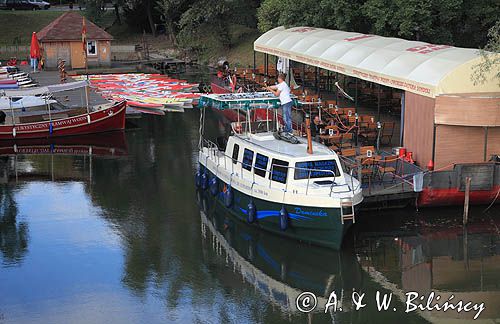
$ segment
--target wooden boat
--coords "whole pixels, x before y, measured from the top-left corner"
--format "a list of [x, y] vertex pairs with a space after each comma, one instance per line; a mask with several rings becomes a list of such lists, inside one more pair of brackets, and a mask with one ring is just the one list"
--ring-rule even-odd
[[81, 113], [57, 119], [40, 121], [26, 122], [15, 124], [0, 125], [0, 140], [45, 138], [91, 134], [123, 129], [125, 128], [125, 118], [126, 102], [122, 101], [95, 111]]
[[32, 109], [41, 107], [45, 109], [48, 104], [54, 104], [58, 101], [51, 99], [47, 99], [35, 96], [23, 96], [19, 97], [0, 97], [0, 110], [8, 110], [12, 109], [17, 110], [21, 109], [23, 110], [28, 109]]
[[[15, 113], [11, 106], [10, 113], [3, 116], [3, 124], [0, 124], [0, 140], [46, 138], [100, 133], [115, 130], [125, 129], [126, 101], [118, 101], [97, 107], [90, 107], [86, 99], [86, 108], [54, 110], [48, 100], [47, 102], [47, 111], [37, 111], [19, 114]], [[9, 90], [4, 91], [4, 95], [11, 100], [14, 98], [28, 96], [43, 96], [48, 99], [53, 93], [82, 89], [84, 90], [89, 86], [87, 81], [81, 81], [47, 86], [24, 90]], [[86, 91], [85, 96], [88, 100]]]

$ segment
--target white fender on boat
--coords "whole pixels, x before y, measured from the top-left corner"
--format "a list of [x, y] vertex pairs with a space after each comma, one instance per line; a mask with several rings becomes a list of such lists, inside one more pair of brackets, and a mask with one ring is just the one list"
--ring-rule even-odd
[[87, 121], [89, 125], [91, 122], [90, 114], [87, 114]]
[[14, 127], [12, 131], [13, 137], [16, 137], [16, 128]]

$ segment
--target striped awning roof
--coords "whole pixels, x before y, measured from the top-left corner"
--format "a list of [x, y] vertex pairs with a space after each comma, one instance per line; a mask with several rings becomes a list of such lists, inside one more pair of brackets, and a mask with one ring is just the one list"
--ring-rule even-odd
[[263, 34], [254, 42], [254, 50], [290, 59], [295, 61], [366, 80], [430, 97], [434, 97], [441, 94], [454, 93], [500, 92], [500, 88], [497, 81], [491, 75], [484, 84], [474, 85], [471, 79], [473, 66], [481, 62], [480, 50], [467, 48], [459, 48], [447, 45], [437, 45], [416, 41], [350, 32], [309, 27], [296, 27], [292, 28], [278, 27]]

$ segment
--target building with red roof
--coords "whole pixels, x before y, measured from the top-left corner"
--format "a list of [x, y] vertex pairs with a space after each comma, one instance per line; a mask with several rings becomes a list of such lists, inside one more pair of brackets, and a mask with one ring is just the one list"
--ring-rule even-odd
[[[56, 68], [59, 59], [65, 60], [66, 66], [76, 69], [85, 67], [85, 57], [89, 66], [109, 66], [111, 62], [111, 42], [114, 38], [108, 33], [76, 12], [70, 11], [63, 14], [49, 24], [37, 33], [38, 38], [43, 49], [44, 66], [48, 68]], [[82, 40], [82, 27], [85, 19], [86, 41], [84, 46]]]

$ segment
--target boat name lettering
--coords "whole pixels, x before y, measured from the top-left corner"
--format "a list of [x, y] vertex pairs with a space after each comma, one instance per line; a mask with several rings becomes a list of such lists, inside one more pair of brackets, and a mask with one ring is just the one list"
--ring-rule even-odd
[[318, 211], [309, 211], [303, 210], [299, 207], [295, 207], [295, 213], [301, 215], [313, 216], [326, 217], [328, 214], [322, 210]]
[[[23, 125], [17, 125], [15, 126], [18, 131], [37, 130], [44, 129], [48, 129], [50, 122], [46, 122], [44, 123], [29, 124]], [[57, 120], [52, 123], [53, 127], [64, 126], [75, 124], [84, 121], [86, 121], [86, 116], [80, 116], [82, 117], [78, 117], [67, 119], [61, 120]]]

